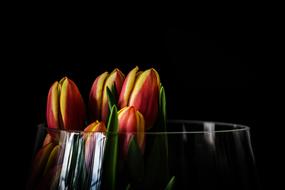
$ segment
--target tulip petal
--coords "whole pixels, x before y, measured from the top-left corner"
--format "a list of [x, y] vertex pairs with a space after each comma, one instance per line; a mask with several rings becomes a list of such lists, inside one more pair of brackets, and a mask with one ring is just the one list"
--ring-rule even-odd
[[137, 130], [137, 124], [136, 109], [133, 107], [127, 107], [127, 108], [118, 113], [119, 127], [119, 132], [126, 132], [130, 133], [138, 131]]
[[112, 86], [115, 85], [116, 89], [118, 94], [120, 94], [124, 80], [125, 78], [123, 73], [118, 69], [114, 69], [111, 74], [110, 74], [106, 80], [104, 87], [103, 94], [102, 104], [101, 119], [102, 121], [106, 122], [108, 114], [109, 114], [108, 99], [107, 91], [107, 87], [110, 89], [112, 89]]
[[88, 138], [87, 137], [89, 134], [89, 132], [106, 132], [106, 130], [107, 130], [104, 122], [99, 122], [97, 119], [96, 121], [88, 125], [84, 130], [84, 132], [87, 132], [85, 133], [84, 134], [84, 138]]
[[63, 128], [65, 129], [76, 130], [81, 130], [84, 125], [85, 118], [86, 116], [84, 102], [79, 90], [74, 82], [66, 77], [65, 78], [63, 82], [62, 82], [60, 98], [60, 107], [63, 124]]
[[139, 75], [138, 79], [137, 79], [129, 101], [129, 106], [133, 106], [140, 111], [144, 117], [146, 125], [146, 129], [147, 129], [151, 128], [155, 121], [157, 117], [158, 108], [159, 90], [160, 80], [157, 71], [154, 70], [156, 69], [149, 69]]
[[48, 159], [43, 175], [45, 176], [49, 170], [55, 166], [56, 166], [59, 156], [60, 149], [60, 145], [56, 145], [51, 152]]
[[96, 125], [100, 122], [97, 120], [94, 122], [93, 122], [87, 126], [84, 130], [84, 132], [89, 132], [93, 131], [96, 127]]
[[50, 89], [48, 94], [46, 112], [47, 124], [49, 128], [59, 129], [60, 128], [59, 115], [59, 86], [58, 88], [59, 84], [56, 80], [56, 82], [54, 82]]
[[91, 164], [91, 160], [92, 160], [96, 144], [96, 132], [103, 132], [105, 133], [107, 129], [106, 128], [104, 122], [99, 122], [98, 120], [92, 123], [84, 129], [84, 132], [86, 132], [86, 135], [84, 136], [85, 142], [85, 160], [86, 168], [89, 169], [90, 169]]
[[145, 128], [145, 122], [142, 114], [138, 111], [136, 111], [137, 127], [136, 138], [138, 145], [143, 152], [144, 148], [145, 134], [145, 132], [144, 134]]
[[118, 159], [118, 135], [117, 135], [119, 127], [118, 122], [118, 113], [116, 105], [114, 105], [111, 110], [107, 126], [107, 130], [105, 146], [104, 151], [103, 163], [102, 178], [102, 183], [103, 187], [106, 187], [103, 189], [115, 189], [117, 172], [118, 165], [117, 167]]
[[37, 181], [42, 174], [42, 173], [44, 169], [48, 159], [50, 155], [50, 153], [53, 149], [54, 145], [53, 143], [49, 143], [41, 148], [37, 153], [34, 159], [33, 163], [32, 174], [30, 178], [29, 185], [29, 186], [33, 186], [36, 185]]
[[102, 98], [103, 90], [105, 82], [109, 74], [107, 73], [109, 72], [104, 72], [104, 73], [97, 77], [94, 82], [91, 89], [89, 96], [89, 107], [91, 120], [93, 121], [101, 118], [101, 114]]
[[153, 68], [149, 69], [152, 70], [150, 71], [156, 75], [157, 86], [159, 90], [160, 87], [160, 78], [158, 72]]
[[141, 150], [143, 151], [144, 147], [144, 128], [145, 128], [143, 115], [133, 107], [132, 106], [130, 107], [126, 107], [122, 109], [118, 112], [119, 130], [119, 131], [121, 138], [123, 153], [126, 156], [128, 152], [128, 149], [130, 141], [134, 135], [136, 135], [136, 139]]
[[119, 99], [118, 104], [120, 108], [127, 106], [129, 98], [134, 86], [137, 75], [139, 69], [137, 65], [135, 68], [130, 71], [125, 80], [123, 84]]

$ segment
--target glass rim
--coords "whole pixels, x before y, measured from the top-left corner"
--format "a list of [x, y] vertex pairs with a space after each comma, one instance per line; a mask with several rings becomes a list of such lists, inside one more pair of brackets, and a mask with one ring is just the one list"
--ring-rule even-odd
[[[146, 135], [173, 134], [195, 134], [216, 133], [227, 133], [234, 132], [249, 131], [251, 127], [242, 124], [238, 124], [227, 122], [211, 121], [195, 120], [175, 119], [169, 119], [168, 118], [167, 123], [172, 124], [194, 124], [204, 126], [206, 124], [209, 126], [214, 124], [214, 126], [219, 126], [227, 127], [230, 129], [226, 129], [216, 130], [216, 127], [212, 130], [207, 130], [187, 131], [145, 131], [144, 134]], [[45, 123], [42, 123], [37, 126], [49, 131], [54, 132], [66, 132], [79, 134], [92, 133], [103, 133], [101, 132], [96, 132], [79, 130], [61, 129], [48, 128]], [[126, 133], [119, 133], [122, 134], [128, 134], [128, 132], [124, 132]], [[136, 134], [136, 132], [131, 132], [132, 134]], [[111, 134], [117, 134], [115, 133], [108, 133]]]
[[169, 118], [168, 123], [179, 124], [179, 123], [190, 124], [197, 124], [206, 126], [204, 125], [207, 124], [214, 124], [214, 126], [218, 126], [229, 127], [229, 129], [216, 130], [216, 129], [212, 131], [207, 131], [203, 130], [195, 131], [177, 132], [169, 132], [172, 133], [223, 133], [232, 132], [245, 131], [249, 131], [250, 129], [250, 127], [246, 125], [234, 123], [226, 122], [215, 121], [197, 120], [192, 120], [174, 119], [170, 119]]

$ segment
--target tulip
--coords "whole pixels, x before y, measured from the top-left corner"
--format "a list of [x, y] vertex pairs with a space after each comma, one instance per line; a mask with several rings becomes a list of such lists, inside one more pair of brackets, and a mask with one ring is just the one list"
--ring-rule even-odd
[[107, 88], [107, 86], [110, 90], [114, 84], [115, 85], [118, 95], [121, 91], [122, 87], [125, 77], [123, 73], [118, 69], [114, 69], [111, 74], [108, 74], [108, 72], [105, 72], [96, 78], [92, 86], [89, 96], [89, 108], [91, 113], [90, 117], [92, 121], [98, 120], [106, 122], [109, 111], [108, 103]]
[[99, 122], [97, 119], [96, 121], [88, 125], [84, 130], [84, 132], [106, 132], [106, 130], [105, 123], [103, 122]]
[[[91, 160], [93, 157], [95, 146], [96, 146], [100, 145], [95, 141], [96, 136], [93, 136], [97, 133], [95, 132], [100, 132], [104, 133], [106, 132], [106, 128], [104, 122], [99, 122], [98, 120], [88, 125], [84, 130], [84, 132], [86, 132], [84, 137], [85, 141], [85, 159], [86, 167], [88, 170], [91, 166]], [[100, 148], [99, 146], [98, 148]]]
[[141, 151], [143, 152], [144, 148], [144, 142], [145, 138], [144, 134], [145, 124], [143, 115], [134, 107], [132, 106], [130, 107], [125, 107], [122, 109], [118, 111], [118, 115], [119, 133], [120, 134], [122, 138], [121, 140], [122, 144], [123, 154], [126, 156], [128, 152], [128, 149], [131, 138], [134, 136]]
[[65, 77], [58, 82], [56, 81], [51, 87], [48, 94], [46, 115], [47, 119], [47, 124], [49, 128], [59, 129], [80, 130], [84, 126], [84, 122], [86, 117], [84, 102], [78, 88], [74, 82], [66, 77]]
[[52, 168], [57, 165], [57, 164], [59, 160], [60, 149], [60, 145], [56, 145], [51, 152], [47, 161], [43, 174], [45, 176], [51, 169]]
[[41, 170], [42, 172], [45, 167], [46, 163], [47, 162], [50, 155], [50, 154], [55, 146], [53, 143], [50, 143], [46, 145], [41, 148], [37, 153], [35, 157], [34, 161], [36, 164], [34, 165], [34, 169], [38, 171], [39, 172], [33, 172], [36, 173], [40, 173]]
[[41, 147], [35, 156], [34, 160], [34, 164], [32, 170], [32, 174], [30, 178], [29, 185], [30, 186], [34, 186], [37, 182], [37, 181], [41, 175], [42, 176], [44, 170], [47, 162], [50, 155], [50, 154], [55, 146], [53, 143], [50, 143], [46, 145], [42, 147]]
[[134, 69], [130, 71], [125, 80], [120, 94], [118, 104], [120, 108], [127, 106], [134, 106], [144, 117], [146, 125], [146, 129], [150, 129], [153, 125], [156, 120], [158, 113], [159, 95], [160, 79], [158, 74], [156, 70], [152, 68], [147, 70], [143, 72], [138, 72], [139, 68], [135, 67]]

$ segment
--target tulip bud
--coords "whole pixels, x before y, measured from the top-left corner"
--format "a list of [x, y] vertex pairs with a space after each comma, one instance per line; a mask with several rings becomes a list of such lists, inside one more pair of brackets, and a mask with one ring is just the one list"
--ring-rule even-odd
[[118, 69], [114, 69], [114, 71], [110, 74], [107, 73], [109, 72], [106, 72], [97, 77], [94, 82], [91, 89], [89, 97], [89, 107], [91, 114], [90, 116], [92, 121], [98, 120], [106, 122], [109, 111], [108, 103], [107, 88], [107, 86], [110, 90], [114, 84], [115, 85], [118, 95], [121, 91], [122, 86], [125, 78], [124, 74]]
[[94, 150], [96, 145], [98, 146], [98, 144], [96, 144], [96, 136], [95, 137], [96, 132], [101, 132], [105, 133], [106, 132], [106, 128], [104, 122], [99, 122], [98, 120], [88, 125], [84, 130], [84, 132], [86, 132], [84, 137], [85, 141], [85, 158], [86, 168], [89, 169], [90, 169], [91, 163], [91, 159], [93, 158]]
[[55, 82], [51, 87], [48, 94], [46, 115], [47, 119], [47, 123], [49, 128], [61, 129], [80, 130], [84, 126], [84, 122], [86, 117], [84, 102], [79, 90], [74, 82], [66, 77], [65, 77], [59, 82]]
[[96, 121], [88, 125], [84, 130], [84, 132], [106, 132], [106, 130], [105, 123], [103, 122], [99, 122], [97, 119]]
[[120, 95], [118, 104], [120, 108], [127, 106], [133, 106], [144, 116], [146, 127], [146, 129], [150, 129], [156, 120], [158, 113], [159, 90], [160, 84], [160, 79], [158, 74], [156, 70], [152, 68], [147, 70], [143, 72], [138, 72], [138, 67], [136, 67], [131, 71], [130, 71], [125, 80]]
[[119, 133], [122, 138], [121, 141], [122, 142], [123, 154], [126, 156], [128, 152], [128, 147], [131, 139], [135, 134], [136, 140], [138, 145], [143, 152], [144, 148], [144, 134], [145, 124], [143, 116], [139, 111], [137, 111], [135, 107], [131, 106], [132, 107], [125, 107], [118, 112]]

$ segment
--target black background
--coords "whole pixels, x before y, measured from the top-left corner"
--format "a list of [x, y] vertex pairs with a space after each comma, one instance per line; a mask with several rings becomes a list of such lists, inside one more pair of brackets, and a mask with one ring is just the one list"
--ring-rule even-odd
[[[27, 11], [17, 16], [14, 23], [10, 23], [13, 27], [10, 34], [8, 48], [13, 50], [6, 63], [10, 77], [3, 81], [7, 86], [5, 94], [13, 100], [9, 102], [8, 112], [17, 129], [20, 133], [13, 134], [15, 139], [8, 148], [8, 159], [16, 159], [17, 168], [9, 171], [11, 181], [18, 177], [21, 185], [25, 182], [32, 154], [35, 137], [36, 127], [39, 123], [45, 122], [45, 114], [46, 98], [50, 85], [55, 81], [67, 76], [76, 82], [86, 101], [92, 83], [97, 76], [105, 71], [111, 72], [116, 66], [126, 74], [137, 65], [143, 70], [153, 67], [157, 69], [161, 77], [161, 81], [165, 86], [168, 104], [168, 117], [175, 119], [206, 120], [236, 123], [250, 126], [253, 146], [258, 169], [263, 187], [274, 187], [279, 178], [273, 178], [270, 174], [274, 173], [270, 164], [273, 150], [266, 142], [270, 138], [264, 119], [266, 103], [262, 94], [267, 90], [260, 83], [258, 76], [258, 70], [260, 66], [255, 56], [260, 56], [257, 47], [259, 43], [259, 33], [256, 28], [258, 17], [249, 11], [231, 6], [227, 9], [217, 8], [209, 7], [195, 12], [195, 6], [177, 13], [170, 10], [162, 11], [170, 14], [159, 14], [154, 17], [147, 12], [138, 12], [134, 9], [130, 12], [120, 11], [112, 16], [109, 12], [97, 14], [81, 11], [65, 9], [53, 10], [38, 9], [31, 11]], [[25, 151], [21, 154], [18, 150]]]

